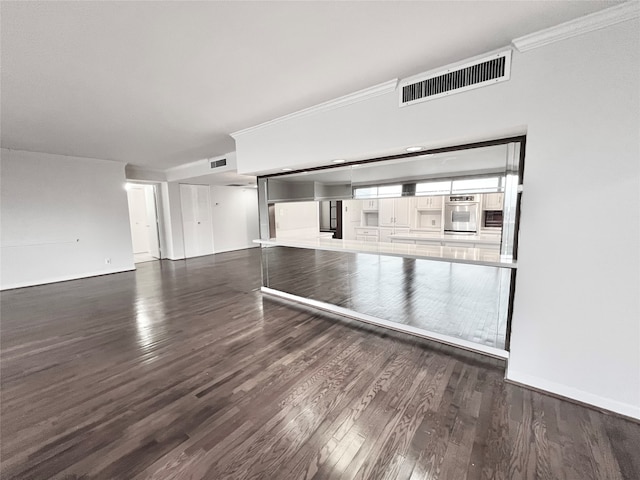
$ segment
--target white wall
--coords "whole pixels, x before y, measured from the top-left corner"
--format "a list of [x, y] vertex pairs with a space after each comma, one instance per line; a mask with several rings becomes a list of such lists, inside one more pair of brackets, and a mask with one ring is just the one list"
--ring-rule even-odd
[[318, 202], [313, 201], [309, 202], [297, 202], [275, 203], [276, 237], [280, 239], [289, 238], [311, 238], [319, 236], [319, 211]]
[[[259, 238], [258, 227], [257, 189], [220, 186], [211, 186], [212, 222], [214, 242], [214, 253], [254, 247], [253, 240]], [[179, 182], [168, 182], [161, 186], [164, 220], [167, 247], [167, 259], [176, 260], [185, 258]]]
[[214, 249], [216, 253], [247, 248], [256, 247], [252, 240], [259, 238], [258, 226], [258, 215], [257, 188], [243, 188], [224, 186], [211, 186], [213, 232], [214, 238]]
[[[1, 149], [1, 253], [0, 284], [2, 289], [27, 286], [134, 269], [125, 184], [124, 164], [108, 161]], [[110, 259], [110, 264], [105, 263], [106, 258]]]
[[410, 145], [445, 146], [527, 132], [527, 145], [517, 279], [508, 378], [640, 419], [640, 185], [640, 46], [638, 41], [639, 21], [634, 19], [523, 53], [514, 52], [510, 81], [401, 109], [395, 92], [332, 110], [276, 122], [236, 137], [239, 172], [252, 173], [283, 167], [327, 163], [336, 158], [360, 158], [403, 148]]

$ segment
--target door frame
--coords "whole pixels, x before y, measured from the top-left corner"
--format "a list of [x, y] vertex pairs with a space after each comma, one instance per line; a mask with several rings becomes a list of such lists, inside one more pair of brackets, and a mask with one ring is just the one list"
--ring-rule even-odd
[[[127, 180], [126, 185], [137, 185], [146, 187], [148, 186], [152, 187], [153, 196], [154, 202], [153, 213], [155, 220], [155, 228], [158, 246], [158, 251], [159, 255], [158, 260], [161, 260], [167, 257], [163, 257], [164, 250], [163, 246], [162, 237], [160, 234], [160, 229], [165, 227], [161, 220], [159, 205], [159, 184], [156, 182], [147, 182], [139, 180]], [[130, 221], [130, 212], [128, 208], [129, 219]], [[133, 243], [132, 245], [132, 255], [133, 253]]]

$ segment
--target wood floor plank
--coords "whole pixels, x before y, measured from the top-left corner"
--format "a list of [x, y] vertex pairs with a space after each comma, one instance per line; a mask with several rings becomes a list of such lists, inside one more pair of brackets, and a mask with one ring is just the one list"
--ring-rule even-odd
[[[267, 297], [261, 295], [260, 250], [252, 249], [181, 261], [143, 262], [132, 272], [1, 292], [0, 334], [0, 476], [3, 480], [184, 479], [455, 479], [640, 479], [640, 425], [505, 383], [503, 362]], [[374, 310], [393, 303], [391, 291], [383, 286], [373, 290], [359, 280], [372, 266], [366, 259], [356, 265], [350, 282]], [[382, 261], [374, 266], [401, 283], [404, 272], [414, 278], [426, 274], [417, 267]], [[320, 254], [312, 268], [334, 275], [341, 268], [334, 260]], [[483, 318], [480, 323], [467, 322], [465, 334], [479, 338], [492, 322]], [[352, 300], [337, 288], [329, 291], [347, 306]], [[420, 293], [411, 288], [412, 306], [420, 305]], [[302, 264], [291, 268], [306, 274]]]

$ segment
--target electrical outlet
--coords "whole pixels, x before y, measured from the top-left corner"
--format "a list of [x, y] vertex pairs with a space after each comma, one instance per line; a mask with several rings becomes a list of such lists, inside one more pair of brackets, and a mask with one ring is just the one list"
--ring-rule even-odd
[[110, 265], [111, 263], [111, 259], [109, 258], [105, 258], [105, 264]]

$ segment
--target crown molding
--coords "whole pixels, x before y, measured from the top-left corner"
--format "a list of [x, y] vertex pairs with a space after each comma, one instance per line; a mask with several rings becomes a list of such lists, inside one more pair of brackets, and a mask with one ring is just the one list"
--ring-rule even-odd
[[534, 33], [517, 38], [512, 41], [513, 46], [520, 52], [524, 52], [553, 43], [629, 20], [640, 17], [640, 3], [636, 0], [632, 0], [627, 2], [548, 28]]
[[288, 120], [322, 112], [342, 107], [394, 91], [398, 83], [398, 78], [392, 80], [328, 101], [275, 119], [241, 130], [229, 134], [235, 139], [247, 133]]

